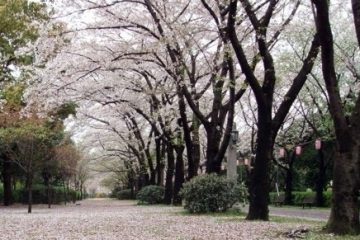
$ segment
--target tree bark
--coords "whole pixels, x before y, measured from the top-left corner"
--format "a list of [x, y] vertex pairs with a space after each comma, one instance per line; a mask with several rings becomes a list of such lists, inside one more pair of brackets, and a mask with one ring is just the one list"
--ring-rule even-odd
[[[316, 22], [321, 44], [321, 51], [322, 69], [327, 91], [329, 98], [329, 107], [334, 123], [336, 139], [336, 149], [333, 173], [333, 191], [331, 211], [330, 217], [327, 224], [327, 230], [337, 234], [353, 234], [359, 232], [360, 227], [359, 218], [359, 209], [357, 200], [359, 188], [359, 150], [357, 146], [357, 141], [356, 137], [360, 137], [356, 133], [356, 124], [350, 127], [345, 115], [339, 90], [335, 67], [334, 56], [333, 38], [332, 33], [329, 16], [329, 0], [312, 0], [316, 7]], [[352, 118], [360, 110], [355, 108]]]
[[325, 203], [324, 195], [323, 192], [325, 187], [326, 175], [326, 170], [324, 158], [324, 154], [322, 150], [323, 149], [319, 149], [317, 155], [318, 153], [318, 164], [319, 168], [318, 169], [319, 171], [316, 183], [316, 206], [321, 207], [323, 207]]
[[166, 175], [165, 190], [164, 203], [166, 204], [170, 204], [172, 203], [173, 191], [173, 186], [174, 166], [174, 150], [172, 145], [169, 141], [169, 143], [167, 143], [167, 166]]
[[157, 185], [162, 186], [164, 185], [164, 163], [165, 149], [165, 145], [161, 139], [160, 138], [160, 137], [155, 135], [156, 153], [156, 183]]
[[209, 173], [220, 173], [221, 169], [221, 161], [217, 161], [215, 157], [217, 154], [219, 149], [220, 141], [220, 135], [219, 130], [215, 129], [218, 127], [218, 128], [223, 127], [221, 126], [211, 128], [213, 129], [209, 132], [207, 132], [208, 137], [206, 138], [208, 139], [206, 149], [206, 172]]
[[46, 187], [47, 197], [48, 208], [51, 208], [51, 189], [50, 182], [48, 177], [45, 177], [45, 183]]
[[296, 155], [294, 151], [293, 151], [291, 156], [288, 160], [289, 169], [286, 169], [285, 186], [285, 204], [290, 205], [293, 203], [292, 193], [293, 185], [293, 165], [296, 158]]
[[173, 200], [173, 204], [176, 205], [181, 205], [182, 203], [182, 199], [179, 195], [179, 192], [184, 182], [184, 163], [183, 158], [184, 146], [182, 145], [178, 146], [177, 145], [175, 149], [176, 151], [176, 156], [175, 175], [174, 187]]
[[201, 154], [200, 137], [199, 130], [200, 126], [200, 122], [196, 116], [197, 115], [193, 114], [193, 120], [192, 125], [193, 123], [192, 137], [193, 145], [192, 143], [193, 148], [192, 152], [193, 156], [193, 166], [191, 176], [189, 171], [188, 180], [190, 179], [190, 178], [198, 175], [198, 173], [200, 162]]
[[255, 220], [259, 219], [264, 220], [269, 220], [269, 211], [268, 207], [269, 201], [270, 181], [270, 165], [272, 157], [273, 142], [271, 128], [271, 113], [268, 114], [264, 113], [259, 115], [259, 121], [258, 128], [257, 145], [255, 161], [254, 166], [250, 174], [251, 177], [249, 193], [250, 193], [250, 202], [249, 211], [246, 220]]
[[353, 155], [351, 152], [343, 153], [337, 152], [334, 164], [333, 181], [333, 193], [331, 211], [330, 217], [327, 224], [327, 227], [329, 231], [339, 234], [350, 234], [359, 233], [359, 211], [357, 195], [358, 196], [357, 180], [355, 175], [356, 173], [353, 159]]
[[32, 211], [32, 204], [33, 200], [32, 191], [32, 179], [33, 181], [32, 173], [28, 173], [27, 176], [28, 198], [28, 213], [31, 213]]
[[11, 174], [11, 168], [12, 164], [9, 160], [5, 155], [2, 156], [3, 166], [2, 172], [3, 180], [3, 185], [4, 197], [3, 201], [5, 206], [7, 206], [11, 205], [13, 201], [12, 197], [12, 193]]

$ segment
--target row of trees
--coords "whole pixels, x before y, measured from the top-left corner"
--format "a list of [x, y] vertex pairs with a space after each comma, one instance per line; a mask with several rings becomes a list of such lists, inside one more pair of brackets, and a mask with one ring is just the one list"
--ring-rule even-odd
[[[42, 81], [29, 90], [28, 98], [34, 102], [41, 101], [42, 97], [56, 97], [53, 103], [71, 99], [79, 104], [79, 127], [82, 127], [84, 140], [99, 160], [101, 169], [124, 174], [131, 189], [149, 184], [165, 184], [165, 199], [167, 203], [181, 204], [178, 193], [184, 181], [197, 175], [200, 168], [206, 168], [207, 173], [219, 172], [224, 161], [234, 120], [241, 126], [241, 152], [254, 158], [249, 189], [250, 197], [249, 220], [259, 219], [268, 220], [269, 214], [268, 208], [272, 163], [291, 171], [291, 162], [279, 162], [274, 154], [277, 147], [312, 141], [319, 137], [326, 139], [335, 139], [334, 179], [332, 208], [328, 226], [329, 230], [338, 233], [351, 233], [359, 230], [359, 211], [357, 203], [359, 188], [359, 132], [358, 121], [360, 108], [358, 70], [357, 65], [359, 53], [355, 32], [350, 24], [358, 28], [358, 4], [356, 0], [352, 0], [355, 22], [351, 22], [347, 9], [351, 5], [339, 1], [315, 0], [311, 1], [245, 0], [218, 1], [206, 0], [148, 1], [70, 1], [63, 0], [53, 4], [58, 13], [57, 18], [68, 24], [64, 34], [72, 40], [49, 62], [41, 73], [43, 77]], [[330, 20], [338, 22], [331, 30]], [[37, 92], [45, 93], [41, 97], [35, 96]]]
[[13, 203], [13, 190], [20, 184], [24, 185], [28, 191], [28, 213], [32, 211], [32, 188], [34, 183], [41, 183], [46, 185], [49, 208], [52, 201], [51, 196], [52, 185], [60, 183], [69, 187], [71, 182], [78, 191], [84, 192], [84, 183], [88, 177], [88, 173], [81, 155], [70, 138], [65, 132], [63, 121], [68, 116], [75, 113], [75, 104], [65, 104], [53, 109], [45, 116], [39, 117], [34, 108], [27, 109], [27, 105], [24, 99], [24, 92], [36, 79], [35, 71], [37, 66], [33, 64], [37, 56], [34, 49], [42, 32], [46, 30], [46, 34], [50, 34], [50, 30], [55, 28], [47, 29], [43, 26], [49, 19], [48, 9], [45, 4], [25, 1], [26, 0], [15, 0], [13, 1], [0, 1], [0, 87], [0, 99], [1, 103], [0, 118], [0, 157], [1, 181], [3, 185], [4, 206], [8, 206]]

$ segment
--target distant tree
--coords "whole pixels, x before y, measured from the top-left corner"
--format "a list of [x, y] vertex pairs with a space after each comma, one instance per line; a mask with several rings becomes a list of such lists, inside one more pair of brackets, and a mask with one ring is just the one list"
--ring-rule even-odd
[[9, 156], [9, 160], [17, 165], [25, 172], [26, 178], [26, 185], [28, 192], [28, 213], [31, 213], [32, 209], [32, 189], [34, 176], [41, 171], [46, 161], [50, 156], [51, 152], [51, 148], [54, 143], [56, 136], [37, 119], [27, 119], [27, 120], [20, 122], [15, 126], [0, 129], [0, 138], [3, 144], [3, 150]]
[[69, 200], [68, 191], [69, 193], [70, 184], [71, 180], [75, 178], [77, 169], [77, 165], [81, 158], [81, 156], [75, 145], [68, 139], [65, 138], [64, 142], [54, 147], [54, 159], [57, 164], [58, 175], [62, 181], [64, 189], [65, 199], [65, 204]]

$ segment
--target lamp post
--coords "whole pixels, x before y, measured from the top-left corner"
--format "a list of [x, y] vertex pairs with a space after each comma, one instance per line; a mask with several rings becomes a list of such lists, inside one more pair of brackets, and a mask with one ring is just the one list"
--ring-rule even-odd
[[236, 128], [236, 124], [234, 122], [231, 133], [230, 140], [228, 147], [227, 166], [227, 177], [229, 180], [233, 180], [236, 181], [237, 179], [237, 171], [236, 148], [236, 144], [238, 140], [238, 136], [239, 134]]

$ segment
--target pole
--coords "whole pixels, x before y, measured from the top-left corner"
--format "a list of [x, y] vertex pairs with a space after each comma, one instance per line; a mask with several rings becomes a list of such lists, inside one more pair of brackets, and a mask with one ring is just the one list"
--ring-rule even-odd
[[237, 174], [236, 157], [236, 144], [231, 140], [228, 147], [228, 151], [227, 168], [227, 178], [230, 180], [236, 181], [237, 179]]

